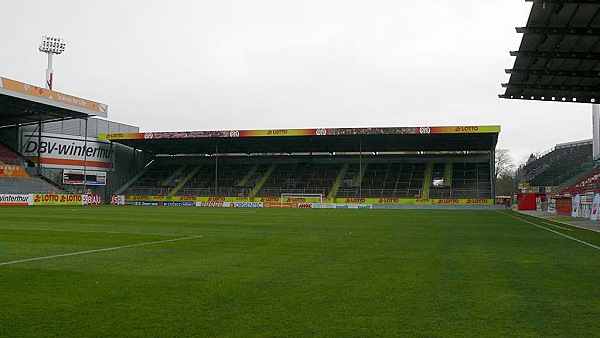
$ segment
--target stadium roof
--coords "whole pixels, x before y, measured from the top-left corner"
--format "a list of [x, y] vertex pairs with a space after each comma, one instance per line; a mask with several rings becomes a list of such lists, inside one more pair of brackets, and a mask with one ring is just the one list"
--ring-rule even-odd
[[154, 154], [206, 154], [223, 153], [250, 154], [281, 153], [286, 154], [305, 153], [364, 152], [386, 152], [453, 151], [494, 151], [501, 126], [447, 126], [445, 127], [397, 127], [375, 128], [329, 128], [307, 129], [257, 130], [195, 131], [187, 132], [164, 132], [101, 134], [99, 138], [113, 141]]
[[501, 85], [506, 88], [504, 95], [500, 93], [499, 98], [568, 102], [599, 103], [600, 97], [600, 0], [525, 0], [533, 3], [526, 27], [516, 27], [518, 33], [524, 34], [518, 51], [510, 51], [511, 56], [516, 56], [514, 68], [505, 70], [510, 76], [509, 82]]
[[40, 121], [45, 122], [56, 120], [76, 118], [85, 118], [91, 116], [107, 117], [107, 113], [108, 109], [107, 105], [84, 99], [39, 87], [9, 79], [0, 77], [0, 128], [10, 126], [35, 123]]

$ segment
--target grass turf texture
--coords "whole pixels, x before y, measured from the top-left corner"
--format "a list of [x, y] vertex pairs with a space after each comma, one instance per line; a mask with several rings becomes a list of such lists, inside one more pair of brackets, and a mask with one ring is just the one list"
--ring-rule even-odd
[[298, 210], [104, 206], [83, 208], [55, 207], [0, 208], [0, 264], [23, 259], [175, 239], [198, 234], [204, 237], [0, 266], [0, 336], [373, 336], [544, 336], [600, 336], [600, 251], [528, 223], [523, 219], [600, 247], [600, 233], [574, 228], [572, 232], [545, 225], [539, 220], [509, 212], [489, 211], [374, 210]]

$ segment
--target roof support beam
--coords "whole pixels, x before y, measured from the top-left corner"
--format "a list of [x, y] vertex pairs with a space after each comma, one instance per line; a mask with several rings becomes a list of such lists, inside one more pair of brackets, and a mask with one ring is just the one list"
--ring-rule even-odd
[[595, 36], [600, 35], [600, 28], [594, 27], [577, 28], [571, 27], [516, 27], [517, 34], [518, 33], [538, 34], [543, 35], [564, 35], [591, 36]]
[[533, 90], [556, 91], [584, 92], [589, 93], [598, 93], [600, 97], [600, 86], [580, 86], [558, 85], [554, 85], [532, 84], [513, 84], [503, 83], [501, 87], [508, 88], [524, 89]]
[[600, 53], [588, 52], [566, 52], [544, 51], [511, 51], [510, 54], [511, 56], [522, 57], [536, 58], [561, 59], [589, 60], [600, 60]]
[[596, 97], [587, 95], [578, 96], [568, 95], [553, 95], [551, 94], [543, 96], [539, 95], [515, 95], [499, 94], [498, 98], [509, 99], [533, 100], [540, 101], [551, 101], [562, 102], [585, 103], [593, 103], [600, 102], [600, 96]]
[[600, 3], [598, 0], [524, 0], [527, 2], [543, 3], [562, 4], [596, 4]]
[[558, 76], [571, 77], [592, 78], [596, 78], [600, 77], [600, 71], [570, 71], [559, 69], [554, 70], [544, 69], [539, 69], [535, 70], [531, 69], [504, 69], [507, 74], [525, 75], [544, 76], [552, 76], [556, 77]]

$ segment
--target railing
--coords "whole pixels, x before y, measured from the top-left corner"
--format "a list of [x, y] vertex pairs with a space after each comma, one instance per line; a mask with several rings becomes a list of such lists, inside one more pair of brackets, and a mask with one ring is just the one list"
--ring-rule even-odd
[[488, 198], [492, 198], [491, 190], [464, 189], [435, 189], [431, 188], [429, 195], [430, 198]]
[[[350, 198], [420, 198], [422, 192], [421, 189], [369, 189], [347, 188], [338, 190], [337, 199]], [[183, 188], [176, 194], [182, 196], [241, 196], [245, 197], [249, 196], [251, 188], [216, 188]], [[491, 190], [463, 189], [439, 189], [431, 188], [429, 198], [492, 198]], [[281, 196], [282, 193], [306, 194], [321, 194], [326, 197], [327, 188], [313, 188], [297, 189], [275, 188], [263, 188], [257, 198], [266, 196], [273, 197]], [[167, 196], [172, 188], [164, 187], [132, 187], [125, 192], [129, 195], [160, 195]]]
[[[209, 188], [182, 188], [177, 193], [178, 196], [248, 196], [250, 192], [250, 188], [216, 188], [213, 187]], [[138, 186], [127, 189], [126, 193], [128, 195], [161, 195], [165, 196], [169, 195], [173, 187], [159, 187]]]
[[22, 158], [9, 158], [1, 157], [0, 159], [0, 163], [8, 164], [13, 165], [20, 165], [24, 167], [28, 166], [27, 165], [27, 160], [26, 160]]
[[260, 196], [264, 197], [268, 196], [270, 197], [277, 196], [281, 196], [282, 193], [299, 194], [321, 194], [326, 197], [328, 192], [329, 188], [305, 188], [299, 189], [277, 188], [262, 188], [256, 196], [258, 197]]
[[575, 168], [572, 169], [559, 176], [551, 181], [551, 185], [554, 186], [561, 184], [585, 171], [591, 170], [593, 168], [598, 165], [596, 162], [583, 162], [579, 167]]
[[359, 198], [357, 197], [366, 198], [419, 198], [422, 194], [422, 189], [388, 189], [370, 188], [366, 189], [350, 188], [345, 188], [343, 189], [339, 189], [337, 194], [337, 198]]
[[[62, 174], [56, 172], [51, 169], [43, 167], [38, 168], [32, 168], [27, 172], [33, 177], [40, 176], [52, 184], [59, 189], [71, 193], [84, 193], [83, 186], [67, 185], [63, 184], [63, 178]], [[39, 174], [37, 173], [39, 169]], [[34, 173], [32, 176], [32, 171]]]

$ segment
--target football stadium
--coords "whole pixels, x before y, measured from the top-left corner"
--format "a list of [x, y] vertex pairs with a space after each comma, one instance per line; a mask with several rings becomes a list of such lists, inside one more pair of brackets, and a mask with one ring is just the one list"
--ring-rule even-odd
[[421, 336], [510, 336], [529, 337], [600, 336], [600, 226], [597, 215], [600, 199], [600, 120], [598, 76], [600, 55], [599, 4], [594, 1], [534, 1], [526, 27], [516, 29], [523, 36], [514, 65], [500, 99], [539, 101], [590, 106], [595, 129], [592, 139], [561, 143], [518, 168], [514, 196], [497, 196], [496, 148], [501, 132], [501, 125], [460, 125], [335, 128], [319, 126], [309, 129], [222, 130], [140, 131], [139, 127], [110, 120], [109, 105], [49, 89], [37, 86], [0, 76], [0, 336], [329, 336], [336, 337]]

